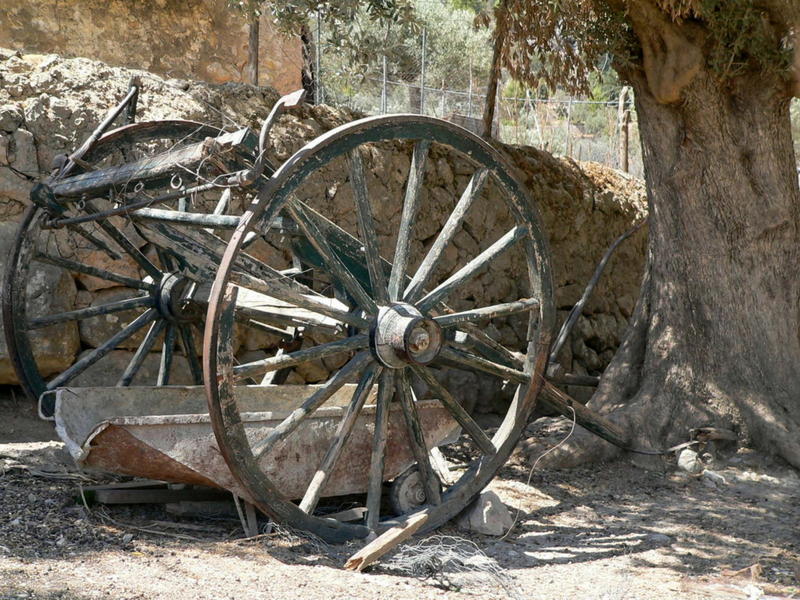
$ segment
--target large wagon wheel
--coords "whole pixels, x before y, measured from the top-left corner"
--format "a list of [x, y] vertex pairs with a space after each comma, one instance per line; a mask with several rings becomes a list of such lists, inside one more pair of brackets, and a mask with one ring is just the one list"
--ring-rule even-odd
[[[278, 521], [336, 542], [365, 535], [401, 518], [381, 501], [383, 483], [397, 474], [387, 472], [397, 453], [409, 456], [419, 475], [397, 477], [397, 482], [421, 481], [423, 502], [430, 510], [426, 528], [437, 527], [458, 513], [486, 486], [509, 456], [534, 406], [547, 358], [554, 313], [548, 249], [537, 210], [498, 152], [478, 137], [449, 123], [427, 117], [399, 115], [369, 118], [336, 128], [305, 146], [280, 167], [232, 235], [211, 291], [204, 342], [204, 375], [213, 427], [221, 450], [232, 472], [260, 508]], [[236, 365], [230, 347], [231, 326], [240, 310], [239, 298], [254, 293], [270, 296], [303, 310], [315, 311], [340, 323], [340, 334], [324, 341], [314, 337], [302, 349]], [[321, 359], [342, 365], [309, 392], [298, 391], [298, 403], [265, 438], [255, 438], [237, 404], [241, 378], [307, 365]], [[319, 267], [309, 289], [254, 267], [244, 276], [233, 267], [241, 262], [244, 242], [262, 234], [274, 244], [287, 243], [310, 264]], [[511, 397], [503, 416], [493, 423], [472, 415], [460, 401], [460, 390], [448, 383], [448, 372], [477, 372], [508, 388]], [[362, 524], [339, 523], [319, 512], [319, 497], [342, 493], [337, 481], [360, 475], [366, 490], [366, 517]], [[441, 424], [442, 413], [465, 432], [449, 452], [463, 472], [451, 480], [431, 461], [432, 431]], [[503, 300], [482, 304], [470, 284], [478, 277], [490, 277], [500, 258], [515, 254], [519, 269]], [[276, 486], [269, 474], [275, 457], [291, 450], [295, 435], [300, 438], [301, 449], [291, 451], [300, 471], [301, 463], [313, 462], [300, 494]], [[448, 167], [440, 162], [448, 154], [456, 165], [456, 192], [447, 199], [423, 191], [423, 178]], [[324, 208], [325, 198], [348, 187], [352, 196], [351, 223], [339, 227], [312, 208]], [[379, 179], [366, 175], [365, 163], [384, 173], [385, 177], [406, 177], [405, 199], [382, 197]], [[505, 233], [492, 239], [467, 240], [463, 236], [486, 220], [500, 219], [506, 218]], [[357, 382], [347, 403], [334, 411], [326, 403], [349, 382]], [[349, 175], [347, 185], [317, 180], [341, 168]], [[327, 425], [311, 423], [315, 411], [342, 416]], [[410, 166], [401, 172], [390, 167], [399, 153]], [[516, 344], [497, 333], [511, 330], [518, 335]], [[316, 444], [301, 445], [310, 428]], [[423, 226], [427, 231], [423, 244], [414, 239]], [[430, 412], [428, 396], [443, 410]], [[348, 465], [338, 460], [351, 449]], [[349, 211], [336, 209], [345, 222]]]
[[[233, 208], [230, 189], [210, 185], [201, 193], [183, 193], [237, 166], [210, 160], [203, 165], [165, 170], [163, 177], [141, 181], [134, 169], [107, 185], [106, 176], [131, 165], [143, 168], [168, 152], [186, 151], [222, 134], [221, 130], [195, 122], [178, 120], [134, 123], [107, 132], [90, 147], [67, 177], [54, 176], [33, 191], [34, 202], [23, 218], [7, 266], [3, 298], [3, 320], [9, 352], [22, 387], [33, 400], [41, 397], [40, 410], [43, 417], [53, 416], [53, 397], [44, 393], [66, 385], [81, 385], [81, 375], [101, 360], [105, 379], [112, 385], [166, 385], [170, 383], [202, 383], [202, 373], [197, 351], [205, 308], [191, 307], [187, 299], [204, 280], [198, 273], [186, 271], [191, 250], [154, 235], [153, 227], [176, 229], [142, 217], [135, 209], [145, 200], [168, 196], [148, 205], [147, 211], [185, 218], [198, 213], [221, 213]], [[105, 301], [96, 300], [89, 305], [42, 311], [39, 284], [45, 271], [58, 278], [70, 295], [80, 296], [80, 290], [95, 290]], [[82, 346], [61, 349], [74, 359], [65, 367], [34, 351], [44, 339], [75, 340], [75, 332], [81, 330]], [[141, 366], [154, 362], [149, 353], [161, 346], [157, 372], [146, 378]], [[124, 365], [110, 359], [121, 346], [134, 352]], [[73, 193], [78, 186], [89, 186], [87, 177], [98, 181], [91, 193]], [[233, 216], [199, 214], [203, 217], [234, 221]], [[108, 213], [108, 217], [96, 218], [97, 213]], [[180, 347], [183, 357], [174, 352]]]

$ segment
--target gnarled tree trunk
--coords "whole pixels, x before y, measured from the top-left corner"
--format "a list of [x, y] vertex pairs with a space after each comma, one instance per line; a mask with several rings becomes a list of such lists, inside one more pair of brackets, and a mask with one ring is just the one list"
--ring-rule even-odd
[[751, 73], [730, 80], [724, 85], [702, 66], [678, 83], [678, 95], [657, 72], [668, 67], [669, 59], [652, 55], [644, 43], [644, 69], [630, 76], [635, 89], [650, 209], [648, 270], [628, 334], [589, 405], [626, 424], [639, 445], [662, 447], [687, 440], [689, 428], [711, 425], [734, 428], [759, 448], [779, 455], [800, 468], [800, 212], [800, 196], [789, 119], [790, 85], [773, 74]]

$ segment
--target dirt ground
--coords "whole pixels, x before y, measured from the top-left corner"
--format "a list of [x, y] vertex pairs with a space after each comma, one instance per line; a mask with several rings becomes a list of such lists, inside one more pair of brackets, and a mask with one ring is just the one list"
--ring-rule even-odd
[[[401, 549], [364, 573], [345, 572], [341, 565], [362, 543], [331, 547], [296, 533], [280, 530], [244, 541], [237, 519], [206, 520], [173, 517], [158, 506], [83, 506], [79, 487], [96, 480], [76, 471], [47, 423], [38, 422], [30, 404], [8, 388], [0, 392], [0, 599], [85, 600], [98, 598], [211, 600], [253, 598], [332, 600], [336, 598], [529, 598], [561, 600], [763, 599], [800, 598], [800, 478], [796, 472], [745, 449], [712, 468], [723, 479], [692, 476], [668, 467], [664, 472], [643, 471], [625, 459], [591, 468], [530, 471], [530, 462], [518, 454], [491, 485], [518, 519], [505, 539], [469, 534], [450, 526]], [[461, 560], [447, 560], [454, 545]], [[416, 561], [416, 572], [409, 574], [408, 558]]]

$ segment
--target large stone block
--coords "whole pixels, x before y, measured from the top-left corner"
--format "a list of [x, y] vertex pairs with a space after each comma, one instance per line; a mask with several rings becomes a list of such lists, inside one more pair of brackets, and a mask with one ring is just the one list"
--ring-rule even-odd
[[[73, 308], [76, 295], [76, 290], [74, 282], [68, 273], [56, 267], [34, 263], [31, 270], [27, 290], [27, 312], [29, 317], [60, 313]], [[32, 331], [30, 337], [35, 359], [40, 371], [46, 376], [62, 371], [72, 363], [79, 347], [78, 330], [74, 323], [66, 323]], [[7, 261], [15, 239], [17, 227], [16, 223], [0, 223], [0, 268], [5, 274]], [[18, 383], [13, 367], [4, 335], [0, 339], [0, 384], [9, 384]]]

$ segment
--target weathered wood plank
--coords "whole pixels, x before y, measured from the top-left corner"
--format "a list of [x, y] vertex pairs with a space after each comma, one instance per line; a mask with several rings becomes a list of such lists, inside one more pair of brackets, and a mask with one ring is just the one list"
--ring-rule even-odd
[[52, 189], [55, 195], [62, 198], [79, 198], [83, 196], [103, 196], [109, 189], [123, 187], [132, 183], [160, 182], [169, 179], [178, 168], [185, 173], [185, 169], [194, 170], [202, 162], [213, 156], [218, 157], [230, 152], [236, 148], [241, 147], [249, 130], [245, 130], [224, 134], [215, 139], [210, 138], [206, 140], [118, 166], [96, 170], [66, 178], [53, 184]]

